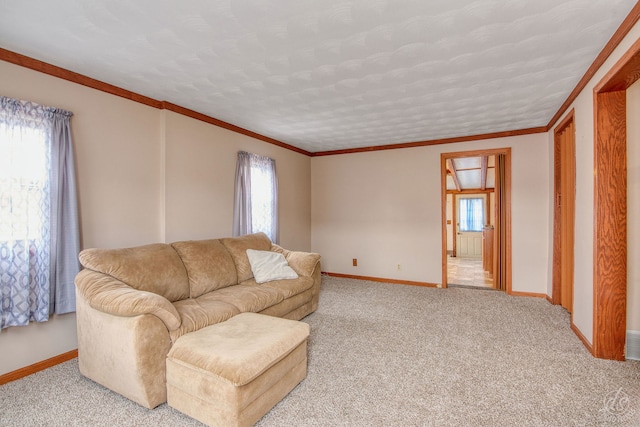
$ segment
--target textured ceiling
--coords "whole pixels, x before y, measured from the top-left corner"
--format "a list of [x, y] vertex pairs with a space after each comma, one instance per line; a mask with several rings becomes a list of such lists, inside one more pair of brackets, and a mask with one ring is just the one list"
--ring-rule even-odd
[[291, 0], [135, 0], [42, 0], [0, 1], [0, 47], [47, 62], [158, 100], [168, 101], [312, 152], [412, 142], [546, 126], [636, 2], [632, 0]]

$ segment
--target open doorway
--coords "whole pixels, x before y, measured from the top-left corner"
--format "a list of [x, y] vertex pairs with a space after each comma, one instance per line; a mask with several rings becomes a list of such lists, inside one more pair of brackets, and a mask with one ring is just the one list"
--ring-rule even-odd
[[[449, 169], [447, 180], [447, 282], [449, 286], [455, 285], [459, 286], [483, 288], [494, 288], [492, 259], [494, 250], [492, 237], [494, 220], [493, 221], [494, 184], [495, 156], [489, 156], [486, 160], [480, 157], [459, 158], [451, 161], [450, 165], [454, 170]], [[463, 191], [457, 190], [455, 186], [467, 185], [474, 186], [470, 181], [479, 181], [481, 164], [487, 162], [486, 185], [475, 194], [470, 188]]]
[[442, 229], [443, 243], [442, 248], [443, 286], [456, 285], [499, 289], [511, 293], [511, 241], [510, 200], [511, 196], [510, 179], [510, 148], [506, 148], [441, 154], [442, 219]]

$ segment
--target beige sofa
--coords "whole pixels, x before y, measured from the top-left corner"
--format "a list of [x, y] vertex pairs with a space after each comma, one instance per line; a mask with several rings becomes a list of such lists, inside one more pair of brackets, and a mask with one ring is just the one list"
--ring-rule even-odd
[[[85, 376], [146, 407], [152, 408], [166, 401], [166, 356], [172, 345], [180, 336], [226, 320], [242, 312], [254, 312], [290, 319], [299, 320], [317, 309], [320, 285], [320, 254], [290, 251], [272, 243], [264, 233], [258, 233], [241, 237], [147, 245], [122, 249], [89, 249], [82, 251], [79, 257], [84, 269], [76, 276], [77, 306], [78, 354], [80, 372]], [[298, 279], [278, 280], [260, 284], [256, 283], [246, 253], [247, 249], [280, 252], [298, 275]]]

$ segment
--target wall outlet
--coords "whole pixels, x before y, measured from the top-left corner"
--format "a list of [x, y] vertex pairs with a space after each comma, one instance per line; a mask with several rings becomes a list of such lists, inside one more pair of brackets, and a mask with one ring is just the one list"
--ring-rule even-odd
[[401, 265], [399, 262], [397, 265], [397, 270], [401, 270]]
[[352, 261], [352, 264], [355, 268], [357, 265], [357, 260], [355, 257]]

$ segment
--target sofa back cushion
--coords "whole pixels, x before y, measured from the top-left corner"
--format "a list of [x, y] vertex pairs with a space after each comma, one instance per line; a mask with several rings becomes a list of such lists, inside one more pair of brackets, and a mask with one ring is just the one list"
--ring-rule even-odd
[[266, 251], [270, 250], [272, 243], [265, 233], [256, 233], [237, 237], [220, 239], [221, 243], [225, 246], [233, 258], [237, 272], [238, 284], [253, 277], [253, 273], [246, 253], [246, 249], [250, 249]]
[[175, 242], [172, 245], [181, 258], [187, 271], [190, 288], [190, 297], [195, 298], [212, 291], [238, 283], [235, 264], [231, 255], [219, 240], [200, 240], [196, 241], [191, 241]]
[[84, 267], [113, 277], [136, 289], [150, 292], [161, 295], [172, 302], [184, 299], [189, 297], [189, 283], [186, 271], [182, 261], [176, 252], [170, 245], [158, 243], [136, 247], [117, 249], [99, 249], [95, 248], [83, 250], [78, 257]]

